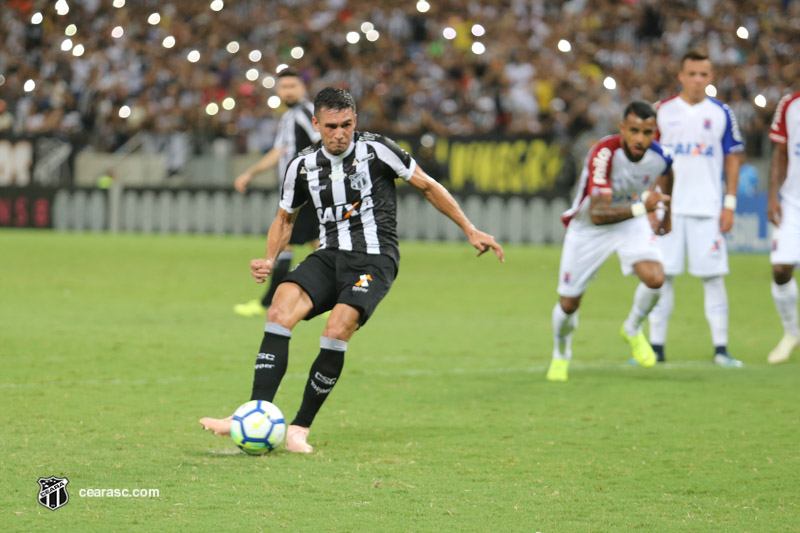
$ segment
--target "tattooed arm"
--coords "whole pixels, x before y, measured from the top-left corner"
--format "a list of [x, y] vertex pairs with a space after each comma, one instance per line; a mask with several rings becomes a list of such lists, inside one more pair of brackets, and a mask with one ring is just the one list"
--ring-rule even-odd
[[611, 196], [601, 195], [594, 195], [590, 197], [590, 215], [592, 223], [596, 225], [610, 224], [626, 220], [640, 215], [644, 215], [657, 209], [659, 202], [664, 202], [664, 206], [668, 206], [670, 197], [658, 191], [645, 191], [650, 194], [643, 194], [643, 200], [628, 206], [611, 206]]

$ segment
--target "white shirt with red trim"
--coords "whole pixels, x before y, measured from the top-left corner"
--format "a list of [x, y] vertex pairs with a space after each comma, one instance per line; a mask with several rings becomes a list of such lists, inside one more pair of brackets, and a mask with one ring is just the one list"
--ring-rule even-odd
[[674, 182], [670, 206], [671, 214], [718, 217], [722, 208], [724, 160], [725, 155], [744, 152], [743, 139], [733, 113], [730, 107], [713, 98], [708, 97], [693, 106], [677, 95], [656, 104], [658, 130], [657, 139], [674, 160]]
[[776, 109], [770, 130], [769, 137], [773, 142], [787, 147], [788, 163], [786, 178], [780, 190], [782, 200], [787, 201], [800, 207], [800, 91], [793, 94], [787, 95], [781, 99]]
[[638, 201], [641, 194], [647, 189], [662, 175], [668, 173], [673, 161], [662, 149], [658, 142], [653, 141], [639, 161], [631, 161], [625, 153], [621, 134], [604, 137], [593, 146], [586, 158], [579, 182], [578, 192], [571, 207], [561, 217], [564, 224], [573, 226], [586, 225], [594, 226], [591, 221], [589, 213], [590, 196], [611, 196], [613, 206], [626, 206]]

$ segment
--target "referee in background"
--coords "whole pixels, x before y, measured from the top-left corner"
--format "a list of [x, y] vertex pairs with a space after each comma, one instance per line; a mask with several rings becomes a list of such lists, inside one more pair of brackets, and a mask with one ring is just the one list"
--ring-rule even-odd
[[[311, 119], [313, 115], [313, 104], [307, 100], [306, 86], [297, 71], [288, 68], [279, 72], [276, 90], [278, 97], [290, 108], [280, 119], [274, 147], [269, 151], [253, 166], [236, 178], [235, 183], [236, 190], [242, 193], [246, 192], [249, 183], [256, 174], [277, 166], [279, 183], [283, 180], [288, 164], [299, 152], [320, 140], [320, 134], [314, 129]], [[292, 245], [311, 243], [313, 248], [317, 248], [319, 227], [314, 211], [309, 208], [301, 210], [295, 223], [289, 246], [281, 253], [276, 262], [269, 286], [260, 302], [254, 299], [234, 306], [234, 313], [247, 317], [264, 316], [272, 300], [276, 288], [289, 271], [293, 258]]]

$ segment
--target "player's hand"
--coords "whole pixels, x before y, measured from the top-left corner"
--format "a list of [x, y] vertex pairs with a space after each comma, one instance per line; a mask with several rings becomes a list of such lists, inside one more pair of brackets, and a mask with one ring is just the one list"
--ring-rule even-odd
[[250, 265], [251, 273], [256, 283], [264, 283], [271, 274], [273, 267], [273, 261], [264, 258], [252, 259]]
[[770, 196], [768, 200], [767, 212], [768, 220], [779, 227], [782, 219], [782, 211], [780, 203], [776, 196]]
[[660, 191], [654, 190], [647, 197], [645, 203], [645, 207], [648, 213], [654, 212], [656, 209], [661, 208], [668, 209], [670, 201], [670, 196], [662, 193]]
[[726, 233], [730, 231], [733, 225], [734, 215], [734, 211], [730, 209], [724, 208], [720, 216], [719, 225], [721, 233]]
[[671, 230], [671, 217], [669, 212], [667, 211], [664, 216], [662, 220], [660, 220], [659, 224], [656, 228], [655, 233], [658, 235], [664, 235], [668, 234]]
[[241, 193], [245, 193], [247, 189], [249, 182], [253, 179], [253, 174], [249, 172], [244, 172], [236, 178], [235, 183], [234, 181], [234, 186], [237, 191]]
[[659, 211], [656, 211], [648, 213], [648, 219], [652, 230], [655, 235], [665, 235], [671, 231], [671, 219], [668, 211], [663, 212], [663, 217], [659, 218]]
[[496, 242], [493, 236], [475, 229], [467, 234], [470, 244], [478, 250], [479, 250], [478, 256], [482, 255], [489, 250], [493, 250], [495, 254], [501, 262], [504, 262], [504, 253], [501, 245]]
[[655, 211], [647, 213], [648, 221], [654, 234], [658, 234], [658, 229], [661, 222], [658, 217]]

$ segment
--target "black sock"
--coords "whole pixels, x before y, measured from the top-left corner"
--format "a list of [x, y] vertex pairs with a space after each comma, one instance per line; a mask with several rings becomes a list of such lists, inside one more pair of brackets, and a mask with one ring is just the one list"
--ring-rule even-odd
[[724, 355], [728, 355], [727, 349], [726, 345], [722, 345], [718, 346], [715, 346], [715, 355], [720, 354]]
[[653, 351], [655, 352], [657, 359], [658, 362], [665, 362], [665, 352], [664, 345], [652, 344]]
[[340, 376], [344, 363], [344, 357], [347, 346], [347, 342], [321, 336], [320, 353], [312, 365], [300, 409], [291, 424], [305, 427], [309, 427]]
[[279, 254], [270, 277], [270, 284], [268, 289], [262, 299], [262, 305], [265, 307], [269, 307], [277, 287], [283, 280], [289, 272], [293, 258], [293, 251], [284, 251]]
[[291, 336], [291, 331], [287, 328], [267, 321], [265, 328], [265, 332], [255, 364], [253, 386], [251, 400], [264, 400], [272, 402], [287, 368], [288, 362], [289, 343]]

